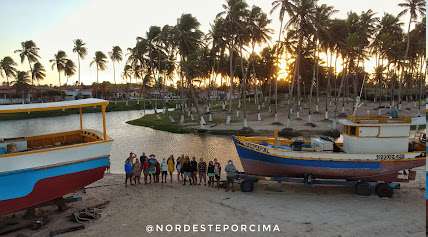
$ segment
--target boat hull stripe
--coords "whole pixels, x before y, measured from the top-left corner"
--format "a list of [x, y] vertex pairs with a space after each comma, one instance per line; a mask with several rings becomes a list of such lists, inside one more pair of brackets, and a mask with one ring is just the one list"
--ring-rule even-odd
[[311, 160], [284, 158], [274, 156], [259, 152], [254, 151], [250, 149], [244, 147], [236, 143], [236, 148], [238, 153], [240, 157], [244, 159], [255, 160], [282, 165], [300, 166], [309, 167], [331, 168], [334, 169], [380, 169], [380, 162], [363, 162], [339, 161]]
[[78, 190], [94, 182], [103, 178], [106, 167], [101, 167], [77, 172], [48, 178], [38, 181], [31, 193], [24, 197], [2, 201], [0, 201], [0, 216], [8, 214], [31, 207], [32, 207], [51, 201]]
[[12, 173], [1, 175], [0, 173], [0, 201], [19, 198], [24, 197], [31, 193], [38, 182], [44, 179], [75, 173], [81, 172], [87, 170], [105, 167], [109, 167], [110, 163], [109, 160], [109, 156], [104, 156], [97, 159], [82, 162], [78, 162], [70, 164], [58, 166], [42, 169], [31, 169], [16, 173]]

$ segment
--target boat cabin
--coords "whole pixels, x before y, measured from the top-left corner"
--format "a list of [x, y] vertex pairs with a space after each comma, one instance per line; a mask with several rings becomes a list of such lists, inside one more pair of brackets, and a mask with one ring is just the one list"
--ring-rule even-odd
[[[107, 136], [106, 123], [106, 108], [108, 104], [108, 101], [99, 99], [95, 99], [90, 99], [45, 103], [24, 104], [14, 105], [8, 105], [0, 106], [0, 120], [2, 114], [25, 113], [29, 113], [39, 111], [47, 111], [73, 109], [78, 109], [80, 112], [80, 128], [73, 131], [69, 131], [36, 136], [13, 138], [0, 138], [0, 157], [15, 155], [19, 153], [29, 152], [37, 150], [53, 149], [61, 147], [98, 142], [109, 140], [112, 140]], [[83, 116], [84, 108], [101, 106], [103, 131], [102, 133], [94, 130], [83, 128]]]
[[344, 125], [342, 134], [343, 136], [343, 150], [347, 153], [363, 154], [386, 153], [384, 154], [393, 153], [399, 153], [408, 152], [409, 148], [409, 142], [411, 119], [407, 117], [390, 118], [385, 116], [351, 116], [346, 119], [341, 120], [340, 123]]

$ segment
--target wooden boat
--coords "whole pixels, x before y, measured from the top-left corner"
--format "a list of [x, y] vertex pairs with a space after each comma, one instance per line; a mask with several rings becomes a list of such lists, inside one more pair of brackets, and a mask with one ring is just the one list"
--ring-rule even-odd
[[233, 139], [245, 173], [249, 175], [271, 177], [284, 177], [332, 179], [339, 179], [351, 181], [374, 182], [380, 181], [385, 183], [406, 181], [414, 178], [415, 172], [410, 170], [416, 167], [424, 166], [426, 162], [425, 144], [416, 147], [410, 140], [410, 118], [394, 118], [374, 116], [352, 117], [340, 121], [343, 125], [343, 142], [338, 142], [326, 137], [318, 137], [304, 140], [280, 138], [276, 135], [272, 137], [247, 137], [237, 136]]
[[[106, 126], [106, 109], [108, 101], [97, 99], [85, 99], [81, 100], [48, 103], [32, 104], [8, 105], [0, 106], [0, 114], [27, 113], [38, 111], [47, 111], [73, 109], [80, 109], [80, 129], [64, 132], [27, 137], [0, 139], [0, 182], [0, 215], [8, 214], [51, 201], [78, 190], [94, 182], [103, 178], [105, 170], [110, 167], [110, 151], [113, 140], [107, 135]], [[101, 107], [102, 116], [103, 132], [83, 129], [83, 112], [85, 107], [97, 107]]]

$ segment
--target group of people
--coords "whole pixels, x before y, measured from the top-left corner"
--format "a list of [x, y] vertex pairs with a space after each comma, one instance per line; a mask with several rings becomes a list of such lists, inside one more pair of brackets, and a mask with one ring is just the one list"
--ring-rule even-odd
[[[173, 181], [173, 174], [176, 170], [177, 181], [182, 183], [185, 186], [188, 181], [190, 185], [201, 185], [202, 183], [206, 186], [220, 188], [221, 172], [221, 164], [215, 159], [208, 162], [208, 163], [201, 157], [198, 163], [195, 157], [190, 158], [189, 156], [182, 155], [175, 159], [173, 155], [169, 156], [167, 160], [164, 158], [159, 162], [155, 155], [152, 154], [147, 157], [145, 153], [144, 153], [138, 158], [136, 154], [131, 152], [125, 161], [124, 168], [126, 175], [125, 182], [125, 186], [127, 186], [129, 181], [131, 185], [141, 184], [141, 176], [144, 175], [144, 184], [157, 183], [167, 183], [168, 175], [171, 184]], [[225, 168], [227, 178], [226, 187], [226, 191], [233, 190], [233, 183], [237, 174], [237, 171], [232, 161], [230, 159]]]

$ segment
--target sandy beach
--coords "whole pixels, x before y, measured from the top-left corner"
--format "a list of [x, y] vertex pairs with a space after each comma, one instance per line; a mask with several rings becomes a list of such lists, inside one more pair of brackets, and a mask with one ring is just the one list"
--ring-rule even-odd
[[[393, 199], [383, 199], [376, 196], [363, 197], [355, 195], [350, 187], [325, 187], [320, 186], [310, 187], [294, 184], [277, 183], [262, 181], [257, 184], [253, 193], [241, 193], [235, 185], [236, 192], [228, 192], [204, 186], [184, 186], [176, 182], [164, 184], [161, 183], [123, 187], [123, 175], [109, 174], [102, 180], [94, 184], [81, 195], [83, 200], [72, 204], [70, 209], [60, 214], [56, 213], [53, 208], [47, 210], [51, 212], [51, 222], [38, 231], [27, 230], [20, 233], [29, 236], [48, 236], [49, 231], [73, 225], [66, 216], [72, 212], [93, 204], [110, 201], [109, 205], [104, 209], [101, 218], [86, 224], [86, 229], [68, 233], [61, 236], [93, 236], [97, 237], [120, 236], [239, 236], [339, 236], [343, 237], [360, 236], [410, 236], [414, 237], [425, 236], [425, 212], [424, 191], [415, 183], [403, 184], [400, 190], [396, 190]], [[149, 235], [146, 231], [146, 225], [155, 225], [158, 224], [206, 224], [242, 224], [251, 225], [271, 224], [279, 226], [280, 232], [161, 232], [154, 232]], [[6, 236], [16, 236], [17, 232]]]

